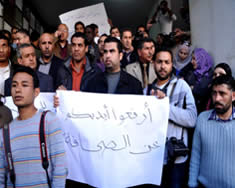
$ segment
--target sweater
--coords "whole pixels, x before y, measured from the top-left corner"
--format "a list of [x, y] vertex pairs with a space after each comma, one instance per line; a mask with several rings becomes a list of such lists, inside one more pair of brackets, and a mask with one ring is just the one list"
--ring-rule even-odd
[[193, 141], [192, 154], [190, 164], [189, 182], [188, 183], [189, 187], [197, 187], [198, 181], [206, 187], [209, 188], [231, 188], [235, 186], [235, 169], [234, 165], [235, 147], [235, 121], [234, 119], [228, 122], [221, 122], [214, 120], [208, 120], [212, 110], [206, 111], [200, 114], [197, 121]]
[[[13, 158], [13, 162], [15, 171], [16, 179], [15, 183], [16, 187], [37, 187], [44, 188], [48, 187], [46, 173], [42, 166], [39, 137], [39, 124], [42, 112], [38, 111], [34, 116], [26, 120], [19, 120], [15, 119], [9, 124], [11, 150]], [[53, 188], [65, 187], [66, 171], [66, 163], [64, 145], [64, 140], [62, 134], [61, 128], [61, 124], [59, 120], [52, 112], [47, 112], [45, 119], [45, 130], [47, 150], [49, 165], [48, 171], [51, 182]], [[3, 132], [1, 128], [0, 133], [0, 187], [4, 187], [5, 179], [5, 174], [7, 173], [7, 188], [12, 186], [9, 175], [7, 172], [7, 162], [5, 157], [4, 142], [2, 136]]]

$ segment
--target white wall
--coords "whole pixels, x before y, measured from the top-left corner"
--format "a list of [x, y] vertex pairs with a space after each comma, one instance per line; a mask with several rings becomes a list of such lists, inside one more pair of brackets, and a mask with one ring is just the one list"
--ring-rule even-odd
[[190, 16], [191, 28], [192, 42], [193, 46], [205, 48], [212, 56], [216, 65], [221, 62], [227, 62], [231, 67], [233, 72], [233, 76], [235, 76], [235, 0], [190, 0]]

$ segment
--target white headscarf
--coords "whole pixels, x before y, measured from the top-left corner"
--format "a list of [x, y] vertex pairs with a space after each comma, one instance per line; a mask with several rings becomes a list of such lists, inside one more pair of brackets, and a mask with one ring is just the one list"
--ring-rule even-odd
[[[188, 43], [183, 43], [185, 44], [180, 45], [177, 50], [174, 61], [174, 68], [179, 71], [180, 70], [185, 67], [185, 66], [191, 62], [192, 56], [192, 50], [190, 46], [189, 47]], [[182, 49], [186, 49], [188, 51], [188, 55], [184, 60], [180, 60], [182, 59], [179, 57], [179, 51]]]

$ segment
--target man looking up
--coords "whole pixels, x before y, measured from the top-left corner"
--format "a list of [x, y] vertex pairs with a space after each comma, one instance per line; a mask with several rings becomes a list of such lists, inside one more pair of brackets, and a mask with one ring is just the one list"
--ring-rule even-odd
[[[4, 148], [6, 140], [3, 141], [3, 137], [1, 135], [0, 144], [0, 187], [4, 187], [6, 179], [6, 187], [26, 187], [29, 185], [32, 187], [48, 187], [48, 182], [46, 172], [43, 168], [40, 148], [39, 133], [39, 124], [42, 112], [37, 110], [34, 105], [34, 100], [40, 93], [38, 77], [34, 70], [28, 67], [21, 66], [16, 68], [13, 74], [11, 90], [13, 102], [18, 107], [19, 116], [9, 124], [9, 140], [11, 147], [12, 165], [14, 166], [15, 182], [12, 182], [12, 178], [10, 178], [7, 162], [7, 158], [9, 161], [9, 155], [6, 154]], [[65, 187], [66, 169], [66, 162], [64, 146], [64, 141], [61, 129], [61, 123], [57, 117], [52, 113], [48, 112], [45, 117], [44, 126], [45, 126], [46, 148], [49, 165], [48, 169], [49, 181], [51, 183], [51, 187]], [[3, 136], [2, 130], [1, 128], [0, 132]]]
[[[21, 44], [17, 49], [17, 56], [18, 64], [29, 67], [35, 71], [36, 72], [40, 82], [40, 90], [43, 92], [54, 92], [53, 81], [52, 77], [36, 70], [37, 64], [36, 60], [36, 56], [34, 47], [30, 44]], [[5, 96], [10, 96], [11, 94], [11, 89], [10, 91], [11, 86], [12, 78], [10, 78], [5, 81]]]
[[234, 174], [235, 176], [235, 169], [233, 166], [234, 162], [235, 148], [235, 136], [235, 108], [233, 105], [233, 101], [235, 101], [235, 82], [233, 77], [224, 75], [218, 77], [213, 80], [212, 85], [212, 98], [214, 106], [214, 109], [207, 111], [201, 113], [198, 118], [194, 134], [190, 167], [189, 179], [188, 186], [193, 188], [196, 187], [219, 188], [222, 187], [234, 187], [235, 183]]

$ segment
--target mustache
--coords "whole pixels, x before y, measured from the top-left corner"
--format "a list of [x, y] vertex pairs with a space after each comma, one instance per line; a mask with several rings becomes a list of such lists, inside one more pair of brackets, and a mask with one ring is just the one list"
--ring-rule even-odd
[[223, 104], [219, 102], [215, 102], [214, 105], [223, 105]]

